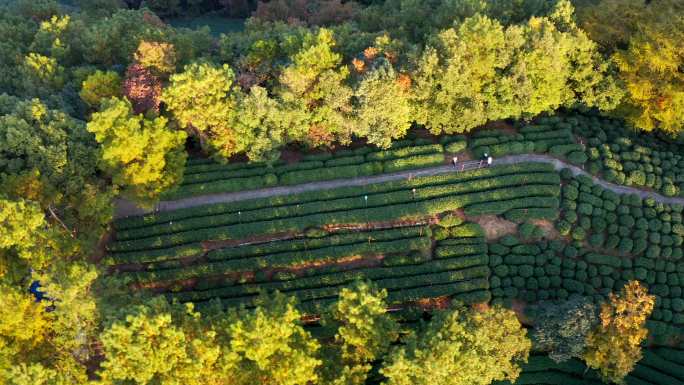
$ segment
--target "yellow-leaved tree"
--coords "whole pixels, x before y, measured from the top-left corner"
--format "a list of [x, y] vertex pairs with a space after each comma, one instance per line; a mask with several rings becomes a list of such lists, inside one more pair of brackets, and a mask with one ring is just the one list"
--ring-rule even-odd
[[131, 102], [124, 99], [111, 98], [102, 102], [101, 111], [93, 114], [87, 126], [88, 131], [94, 133], [97, 141], [101, 146], [101, 167], [112, 176], [114, 184], [123, 187], [125, 191], [136, 198], [145, 201], [153, 200], [163, 191], [173, 186], [180, 181], [187, 154], [183, 151], [186, 135], [185, 131], [175, 130], [167, 126], [167, 119], [163, 117], [149, 119], [142, 116], [133, 114]]
[[638, 128], [648, 131], [658, 129], [668, 133], [675, 134], [684, 130], [684, 70], [684, 3], [679, 0], [644, 1], [640, 0], [603, 0], [578, 8], [578, 18], [583, 29], [587, 31], [590, 37], [601, 45], [606, 54], [611, 55], [619, 71], [619, 76], [624, 83], [627, 94], [617, 112]]
[[602, 304], [600, 314], [600, 325], [587, 336], [587, 345], [584, 358], [588, 366], [599, 370], [600, 374], [604, 379], [620, 384], [624, 382], [624, 378], [633, 368], [642, 356], [640, 343], [647, 337], [648, 331], [644, 324], [654, 308], [655, 297], [649, 294], [646, 288], [635, 280], [627, 283], [622, 289], [619, 295], [611, 293], [608, 301]]
[[488, 308], [482, 311], [460, 307], [448, 311], [437, 313], [422, 333], [409, 336], [405, 341], [405, 345], [395, 347], [385, 361], [381, 373], [387, 377], [386, 385], [434, 385], [439, 384], [462, 385], [486, 385], [495, 380], [508, 380], [514, 382], [521, 372], [520, 364], [527, 361], [532, 344], [513, 311], [499, 307]]

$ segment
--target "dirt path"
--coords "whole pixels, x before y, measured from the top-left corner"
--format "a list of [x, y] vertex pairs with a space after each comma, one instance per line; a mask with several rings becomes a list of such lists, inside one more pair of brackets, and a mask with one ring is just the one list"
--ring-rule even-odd
[[[160, 202], [157, 206], [157, 211], [168, 211], [205, 205], [292, 194], [350, 186], [362, 186], [379, 183], [447, 173], [456, 171], [452, 165], [443, 165], [430, 168], [373, 176], [319, 182], [315, 182], [292, 186], [284, 186], [255, 190], [197, 196], [170, 201]], [[557, 171], [567, 167], [576, 175], [586, 175], [592, 178], [594, 183], [619, 194], [636, 194], [643, 198], [652, 197], [657, 201], [668, 204], [684, 204], [684, 198], [665, 197], [655, 192], [609, 183], [591, 175], [579, 167], [567, 163], [551, 156], [534, 154], [526, 154], [501, 157], [493, 160], [493, 166], [531, 162], [551, 163]], [[119, 199], [115, 202], [116, 206], [115, 217], [120, 218], [146, 214], [154, 210], [140, 208], [133, 203], [123, 199]]]

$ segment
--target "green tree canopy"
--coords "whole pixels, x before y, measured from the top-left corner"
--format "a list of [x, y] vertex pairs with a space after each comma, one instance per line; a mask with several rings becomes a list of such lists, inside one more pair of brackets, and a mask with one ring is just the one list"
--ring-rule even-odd
[[300, 111], [286, 110], [280, 101], [269, 96], [265, 87], [253, 86], [248, 94], [241, 97], [238, 103], [233, 126], [236, 133], [236, 152], [244, 152], [251, 161], [270, 161], [277, 160], [280, 155], [278, 148], [286, 144], [292, 133], [304, 123], [305, 115]]
[[515, 381], [521, 371], [519, 364], [527, 361], [531, 343], [513, 311], [497, 307], [487, 309], [482, 311], [458, 307], [451, 310], [437, 313], [423, 331], [406, 339], [406, 345], [393, 349], [380, 372], [387, 377], [386, 385], [425, 385], [438, 384], [461, 385], [488, 385], [494, 380], [506, 380]]
[[102, 168], [112, 175], [114, 185], [122, 187], [133, 196], [142, 199], [153, 200], [163, 191], [177, 184], [182, 177], [183, 167], [187, 156], [184, 150], [186, 132], [169, 129], [166, 117], [148, 119], [140, 115], [133, 115], [131, 103], [124, 99], [111, 98], [102, 103], [101, 111], [94, 113], [87, 127], [88, 131], [94, 133], [97, 141], [102, 145], [101, 160]]
[[466, 19], [456, 27], [444, 30], [431, 39], [430, 44], [418, 60], [415, 76], [414, 114], [417, 122], [425, 125], [434, 133], [466, 132], [488, 121], [525, 116], [532, 116], [564, 106], [572, 106], [579, 103], [605, 110], [614, 109], [622, 95], [610, 73], [610, 67], [599, 54], [596, 46], [572, 22], [572, 7], [567, 0], [560, 0], [551, 14], [545, 17], [532, 17], [526, 24], [503, 27], [498, 21], [479, 15]]
[[112, 213], [111, 203], [112, 195], [105, 182], [97, 175], [97, 144], [91, 134], [86, 131], [84, 123], [69, 116], [62, 111], [49, 109], [38, 100], [24, 101], [0, 94], [0, 192], [12, 199], [24, 198], [39, 203], [54, 229], [62, 233], [63, 253], [69, 256], [88, 250], [100, 237]]
[[121, 78], [116, 72], [110, 71], [103, 72], [98, 70], [86, 78], [83, 82], [79, 96], [87, 105], [94, 109], [97, 109], [102, 101], [114, 97], [121, 97], [121, 92], [122, 82]]
[[627, 94], [622, 105], [616, 112], [637, 127], [647, 131], [658, 129], [671, 134], [676, 134], [684, 130], [684, 74], [681, 69], [684, 64], [684, 5], [676, 0], [663, 0], [648, 2], [637, 0], [603, 0], [580, 8], [578, 13], [581, 25], [588, 33], [591, 38], [598, 42], [613, 59], [617, 66]]
[[222, 367], [233, 385], [249, 385], [259, 383], [267, 383], [277, 385], [302, 385], [318, 382], [317, 368], [322, 364], [317, 355], [320, 345], [302, 326], [299, 322], [302, 315], [296, 308], [294, 299], [279, 293], [269, 295], [261, 295], [259, 306], [253, 310], [229, 310], [226, 316], [217, 325], [220, 329], [219, 336], [223, 349]]
[[539, 314], [535, 321], [534, 332], [532, 336], [536, 348], [547, 351], [550, 358], [559, 363], [573, 358], [581, 358], [586, 346], [586, 337], [598, 323], [597, 308], [593, 303], [583, 297], [575, 296], [565, 302], [558, 304], [543, 302], [539, 304]]
[[190, 385], [215, 384], [222, 371], [217, 365], [220, 349], [216, 342], [216, 333], [201, 318], [200, 314], [194, 311], [191, 305], [170, 305], [164, 298], [158, 298], [141, 305], [135, 305], [122, 311], [120, 318], [108, 325], [100, 336], [105, 355], [99, 374], [105, 383], [166, 384], [186, 384]]
[[397, 73], [392, 66], [386, 59], [382, 58], [375, 67], [365, 72], [354, 92], [357, 103], [355, 107], [355, 115], [358, 119], [358, 126], [355, 130], [355, 134], [361, 137], [366, 137], [369, 143], [387, 149], [391, 144], [392, 140], [402, 138], [411, 126], [413, 119], [410, 101], [410, 79], [406, 74], [402, 77], [407, 79], [409, 83], [401, 83], [402, 75]]
[[197, 136], [203, 148], [211, 154], [227, 158], [239, 151], [237, 144], [239, 139], [233, 129], [232, 124], [236, 112], [237, 102], [241, 92], [235, 83], [234, 73], [228, 65], [218, 66], [206, 63], [194, 63], [185, 67], [183, 72], [171, 76], [169, 86], [163, 91], [162, 99], [166, 104], [168, 109], [179, 124]]
[[399, 325], [387, 312], [386, 291], [380, 290], [371, 282], [356, 281], [351, 287], [342, 289], [339, 295], [339, 300], [331, 306], [329, 313], [324, 318], [324, 324], [329, 328], [336, 330], [334, 343], [323, 347], [324, 364], [322, 378], [324, 383], [343, 385], [364, 384], [374, 361], [382, 358], [387, 353], [392, 343], [398, 339]]
[[307, 36], [304, 41], [304, 47], [291, 58], [291, 64], [283, 69], [276, 92], [285, 104], [286, 108], [305, 114], [307, 118], [305, 125], [293, 133], [293, 137], [302, 139], [314, 146], [330, 144], [335, 141], [348, 142], [351, 136], [352, 125], [349, 118], [352, 90], [346, 83], [349, 73], [347, 67], [341, 66], [342, 56], [334, 51], [335, 41], [332, 31], [321, 27], [315, 35]]

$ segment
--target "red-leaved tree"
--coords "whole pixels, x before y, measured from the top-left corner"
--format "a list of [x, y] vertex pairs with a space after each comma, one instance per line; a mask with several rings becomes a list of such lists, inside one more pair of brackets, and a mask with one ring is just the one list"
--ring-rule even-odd
[[162, 87], [160, 80], [149, 70], [139, 64], [135, 63], [129, 66], [126, 72], [123, 88], [124, 94], [132, 103], [135, 114], [143, 113], [149, 110], [159, 112], [160, 98]]

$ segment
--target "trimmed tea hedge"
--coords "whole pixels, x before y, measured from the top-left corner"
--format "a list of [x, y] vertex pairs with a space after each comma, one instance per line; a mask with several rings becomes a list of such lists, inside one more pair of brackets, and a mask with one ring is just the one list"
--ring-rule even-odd
[[271, 165], [263, 164], [236, 163], [232, 164], [208, 163], [204, 161], [189, 162], [186, 167], [184, 179], [179, 187], [164, 194], [164, 199], [177, 199], [193, 195], [222, 193], [251, 190], [281, 185], [289, 185], [336, 179], [345, 179], [429, 167], [441, 164], [444, 160], [444, 147], [440, 144], [425, 144], [421, 141], [398, 141], [388, 150], [375, 150], [369, 147], [365, 148], [304, 156], [298, 163], [289, 164], [279, 161]]
[[579, 113], [562, 119], [570, 125], [574, 133], [587, 139], [586, 155], [587, 161], [586, 167], [588, 171], [595, 175], [599, 175], [609, 182], [637, 187], [652, 188], [667, 196], [675, 196], [684, 194], [684, 145], [664, 141], [659, 139], [654, 135], [639, 135], [620, 120], [604, 118], [597, 115]]

